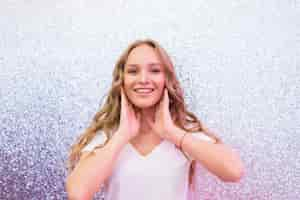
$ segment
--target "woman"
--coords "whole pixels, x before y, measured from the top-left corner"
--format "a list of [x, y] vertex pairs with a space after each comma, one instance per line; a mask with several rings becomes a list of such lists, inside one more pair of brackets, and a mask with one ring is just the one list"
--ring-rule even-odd
[[72, 146], [69, 161], [69, 172], [66, 182], [66, 188], [69, 199], [74, 200], [92, 199], [95, 193], [103, 186], [105, 196], [105, 200], [133, 200], [137, 199], [150, 200], [187, 200], [188, 189], [193, 186], [192, 181], [195, 163], [198, 162], [211, 172], [222, 180], [234, 182], [239, 180], [243, 173], [243, 165], [237, 153], [224, 143], [214, 134], [204, 127], [194, 114], [187, 110], [183, 97], [183, 92], [176, 76], [172, 62], [163, 48], [155, 41], [149, 39], [136, 41], [127, 48], [116, 64], [113, 74], [112, 86], [105, 103], [100, 110], [94, 117], [92, 123], [79, 138], [77, 142]]

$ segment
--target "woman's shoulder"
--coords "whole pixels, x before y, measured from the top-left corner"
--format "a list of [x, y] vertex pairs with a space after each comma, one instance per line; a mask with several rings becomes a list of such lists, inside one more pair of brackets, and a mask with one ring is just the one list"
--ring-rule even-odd
[[96, 146], [104, 144], [106, 142], [107, 138], [106, 134], [101, 130], [98, 130], [96, 133], [96, 134], [89, 143], [86, 144], [81, 151], [82, 152], [86, 151], [90, 151], [94, 150], [94, 149]]

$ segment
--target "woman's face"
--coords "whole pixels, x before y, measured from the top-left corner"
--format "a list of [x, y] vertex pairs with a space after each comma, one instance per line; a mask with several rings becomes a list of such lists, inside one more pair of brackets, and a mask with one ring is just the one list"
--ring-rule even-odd
[[158, 56], [155, 52], [153, 48], [145, 44], [143, 44], [138, 46], [131, 51], [125, 64], [124, 73], [124, 88], [128, 98], [129, 98], [129, 101], [139, 108], [148, 108], [155, 105], [160, 99], [163, 93], [164, 88], [165, 84], [165, 76], [164, 67]]

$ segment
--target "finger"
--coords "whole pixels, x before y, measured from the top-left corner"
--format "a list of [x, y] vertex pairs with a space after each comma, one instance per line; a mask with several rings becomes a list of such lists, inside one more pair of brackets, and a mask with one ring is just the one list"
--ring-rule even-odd
[[137, 113], [136, 110], [134, 108], [133, 104], [129, 102], [128, 103], [128, 111], [131, 116], [135, 116], [135, 118]]
[[120, 94], [121, 92], [120, 96], [121, 94], [121, 116], [124, 116], [125, 112], [124, 114], [125, 109], [124, 111], [125, 106], [125, 102], [124, 97], [123, 89], [121, 86]]
[[165, 112], [169, 111], [169, 100], [168, 91], [165, 87], [164, 93], [163, 104], [164, 111], [167, 111]]
[[159, 118], [163, 116], [163, 101], [162, 99], [158, 105], [157, 104], [157, 109], [155, 113], [155, 117], [154, 121], [161, 119]]
[[121, 88], [121, 92], [123, 99], [124, 106], [127, 105], [128, 105], [127, 96], [126, 98], [125, 92], [122, 86]]
[[129, 117], [135, 116], [136, 112], [136, 110], [134, 108], [133, 104], [129, 102], [129, 101], [124, 91], [124, 89], [122, 89], [123, 93], [124, 105], [124, 111], [129, 115], [131, 116]]
[[128, 102], [125, 94], [124, 91], [123, 87], [121, 87], [121, 116], [125, 116], [124, 117], [127, 115], [128, 109]]
[[156, 117], [158, 117], [163, 114], [163, 113], [165, 109], [164, 110], [165, 100], [165, 89], [162, 94], [162, 97], [159, 103], [158, 102], [157, 111], [158, 116]]

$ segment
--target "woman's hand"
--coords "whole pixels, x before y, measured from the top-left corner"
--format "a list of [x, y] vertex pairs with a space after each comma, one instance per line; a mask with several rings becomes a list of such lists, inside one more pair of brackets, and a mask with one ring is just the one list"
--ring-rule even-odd
[[117, 132], [120, 132], [120, 134], [124, 135], [124, 139], [126, 143], [131, 139], [138, 135], [140, 127], [141, 114], [139, 112], [135, 112], [135, 111], [132, 104], [129, 102], [124, 92], [124, 90], [122, 86], [121, 88], [121, 104], [120, 121], [119, 126]]
[[171, 117], [171, 115], [169, 109], [169, 100], [168, 91], [165, 87], [164, 91], [163, 96], [160, 102], [159, 103], [155, 113], [155, 117], [154, 121], [150, 119], [147, 121], [150, 126], [154, 132], [154, 133], [158, 134], [161, 138], [170, 138], [170, 136], [174, 130], [178, 129], [178, 128], [174, 123]]

